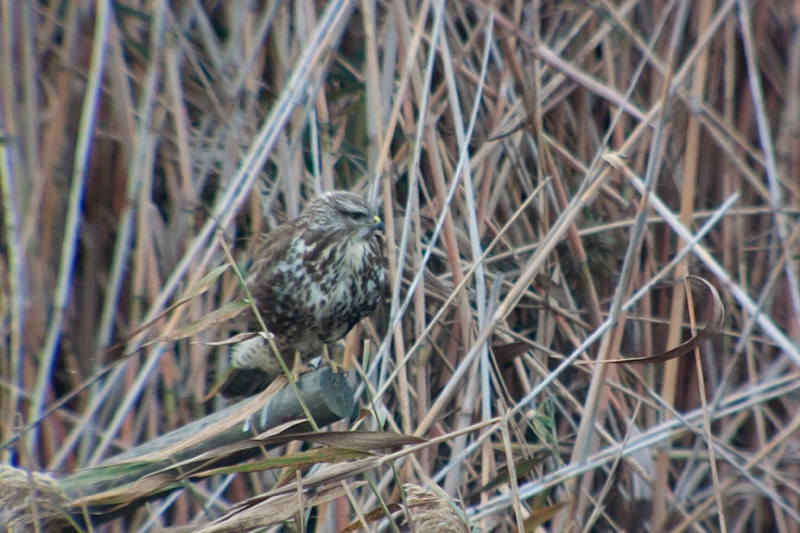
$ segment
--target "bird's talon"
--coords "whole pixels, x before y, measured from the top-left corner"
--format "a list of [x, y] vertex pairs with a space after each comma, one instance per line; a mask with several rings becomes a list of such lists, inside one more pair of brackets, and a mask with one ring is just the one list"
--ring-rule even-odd
[[326, 359], [328, 360], [322, 359], [319, 366], [328, 366], [332, 373], [347, 372], [346, 368], [342, 365], [331, 359]]
[[290, 373], [291, 373], [292, 378], [295, 382], [299, 381], [300, 377], [304, 374], [313, 370], [313, 367], [306, 364], [300, 364], [294, 366]]

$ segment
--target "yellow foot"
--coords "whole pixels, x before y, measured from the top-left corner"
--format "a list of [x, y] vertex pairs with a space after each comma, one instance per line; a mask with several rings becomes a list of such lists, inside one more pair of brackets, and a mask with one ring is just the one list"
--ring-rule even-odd
[[[289, 363], [289, 370], [293, 381], [298, 381], [300, 376], [309, 371], [313, 369], [302, 361], [303, 360], [299, 351], [295, 350], [293, 360], [285, 360], [288, 365]], [[279, 375], [284, 375], [282, 371]]]
[[305, 373], [313, 370], [313, 367], [303, 363], [296, 362], [292, 368], [290, 372], [292, 378], [295, 382], [299, 380], [301, 375]]
[[[330, 357], [327, 345], [323, 345], [319, 366], [328, 366], [333, 373], [346, 372], [346, 368]], [[338, 345], [335, 345], [332, 350], [336, 358], [337, 355], [340, 360], [343, 358], [343, 352]]]
[[348, 370], [344, 366], [330, 359], [322, 359], [319, 364], [319, 367], [326, 366], [330, 368], [333, 373], [345, 372]]

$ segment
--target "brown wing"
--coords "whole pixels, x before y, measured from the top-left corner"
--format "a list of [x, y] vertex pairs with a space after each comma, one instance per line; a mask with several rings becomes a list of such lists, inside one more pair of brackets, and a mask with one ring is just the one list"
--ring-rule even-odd
[[251, 267], [246, 279], [248, 288], [252, 290], [253, 281], [263, 275], [263, 272], [272, 265], [279, 261], [285, 256], [290, 245], [298, 230], [297, 225], [294, 220], [280, 225], [269, 233], [262, 234], [254, 250], [253, 256], [255, 260]]
[[[277, 336], [276, 341], [279, 345], [283, 344], [280, 337], [284, 328], [280, 322], [280, 316], [276, 314], [280, 301], [284, 299], [286, 281], [274, 270], [274, 266], [285, 261], [292, 242], [300, 231], [295, 220], [281, 225], [268, 234], [264, 235], [254, 254], [255, 260], [246, 279], [246, 283], [258, 309], [271, 332]], [[248, 330], [253, 331], [261, 331], [261, 326], [255, 316], [251, 313], [248, 319]]]

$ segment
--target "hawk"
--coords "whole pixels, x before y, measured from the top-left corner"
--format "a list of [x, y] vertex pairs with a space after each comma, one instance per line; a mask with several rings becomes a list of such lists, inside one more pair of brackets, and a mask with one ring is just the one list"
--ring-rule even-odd
[[[266, 235], [257, 250], [252, 268], [245, 281], [256, 306], [284, 361], [289, 365], [298, 357], [304, 362], [321, 354], [323, 347], [342, 338], [362, 319], [371, 313], [377, 306], [385, 280], [381, 235], [384, 225], [374, 209], [365, 201], [353, 193], [337, 191], [327, 193], [309, 202], [298, 218], [281, 225]], [[231, 367], [220, 390], [223, 395], [231, 397], [251, 395], [265, 388], [282, 370], [267, 341], [261, 335], [236, 344], [231, 351]], [[247, 331], [262, 331], [262, 327], [251, 311]]]

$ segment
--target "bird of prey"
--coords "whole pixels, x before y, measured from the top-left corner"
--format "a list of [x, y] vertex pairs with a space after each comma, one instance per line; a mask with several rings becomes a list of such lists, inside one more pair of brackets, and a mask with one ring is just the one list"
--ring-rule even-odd
[[[363, 318], [370, 314], [377, 306], [385, 280], [381, 235], [384, 225], [374, 209], [360, 197], [348, 192], [336, 191], [327, 193], [309, 202], [297, 219], [284, 223], [265, 236], [256, 251], [252, 268], [245, 281], [256, 306], [282, 357], [290, 369], [296, 358], [304, 362], [321, 354], [324, 347], [341, 339]], [[233, 345], [231, 352], [231, 367], [220, 390], [224, 396], [233, 397], [247, 396], [264, 389], [283, 370], [264, 336], [257, 336]], [[250, 312], [248, 332], [263, 331], [256, 317]]]

